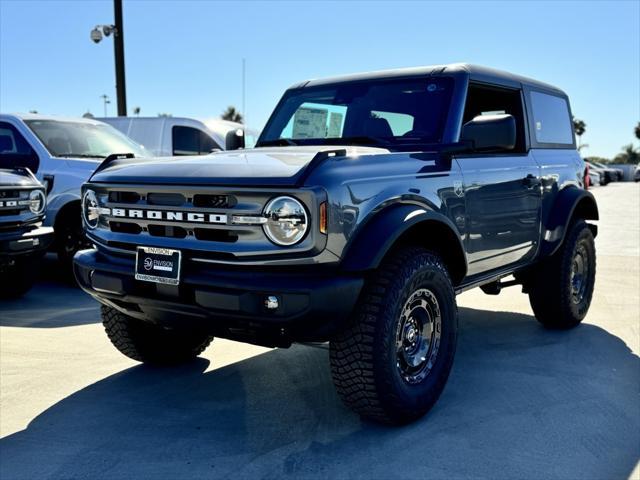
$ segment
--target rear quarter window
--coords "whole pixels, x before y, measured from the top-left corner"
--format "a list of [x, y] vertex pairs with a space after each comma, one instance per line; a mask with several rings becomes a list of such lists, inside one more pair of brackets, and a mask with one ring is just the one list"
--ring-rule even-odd
[[535, 138], [538, 143], [553, 144], [573, 145], [574, 142], [568, 105], [565, 98], [540, 92], [531, 91], [530, 96], [532, 108], [533, 120], [533, 127]]

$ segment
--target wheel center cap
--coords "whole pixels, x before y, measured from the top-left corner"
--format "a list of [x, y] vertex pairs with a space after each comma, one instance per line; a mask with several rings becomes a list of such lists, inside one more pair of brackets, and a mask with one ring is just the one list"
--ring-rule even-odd
[[416, 340], [417, 333], [416, 329], [412, 326], [410, 326], [407, 330], [405, 336], [406, 340], [410, 343], [412, 343]]

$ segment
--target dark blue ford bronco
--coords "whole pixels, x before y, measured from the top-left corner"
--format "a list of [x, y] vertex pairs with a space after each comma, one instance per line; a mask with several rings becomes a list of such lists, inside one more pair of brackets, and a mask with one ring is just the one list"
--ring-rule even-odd
[[22, 155], [14, 142], [10, 131], [0, 128], [0, 189], [0, 298], [13, 298], [26, 293], [31, 287], [37, 277], [39, 263], [53, 239], [53, 228], [43, 226], [46, 207], [46, 198], [45, 189], [35, 176], [25, 161], [26, 155]]
[[303, 82], [287, 90], [268, 121], [255, 148], [215, 153], [210, 156], [144, 160], [125, 156], [106, 160], [83, 187], [83, 214], [87, 235], [96, 248], [77, 253], [74, 270], [81, 287], [102, 303], [102, 319], [110, 340], [123, 354], [143, 362], [165, 364], [186, 361], [200, 354], [215, 336], [262, 345], [286, 347], [295, 342], [330, 342], [331, 369], [336, 388], [346, 404], [364, 417], [388, 423], [405, 423], [424, 415], [441, 395], [453, 362], [458, 328], [456, 293], [478, 286], [491, 295], [518, 283], [528, 293], [535, 317], [547, 328], [575, 327], [587, 314], [594, 288], [596, 227], [586, 221], [599, 219], [595, 200], [583, 185], [584, 164], [576, 150], [568, 98], [561, 90], [544, 83], [482, 67], [458, 64], [387, 71]]

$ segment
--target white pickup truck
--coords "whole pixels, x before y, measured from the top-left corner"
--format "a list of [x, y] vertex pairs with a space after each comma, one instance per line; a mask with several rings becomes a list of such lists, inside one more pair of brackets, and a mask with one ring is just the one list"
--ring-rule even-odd
[[217, 118], [207, 119], [197, 119], [181, 117], [104, 117], [97, 119], [109, 124], [136, 142], [142, 145], [156, 157], [194, 155], [205, 155], [214, 151], [234, 149], [253, 146], [257, 137], [257, 133], [246, 129], [242, 124], [223, 120]]

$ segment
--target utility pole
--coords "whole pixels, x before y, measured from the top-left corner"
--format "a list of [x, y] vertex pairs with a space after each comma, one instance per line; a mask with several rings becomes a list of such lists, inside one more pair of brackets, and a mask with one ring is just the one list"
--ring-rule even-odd
[[104, 37], [109, 37], [112, 33], [114, 36], [114, 54], [115, 62], [116, 84], [117, 108], [118, 116], [127, 116], [126, 97], [125, 70], [124, 49], [124, 35], [122, 5], [122, 0], [114, 0], [114, 24], [98, 25], [90, 32], [90, 39], [96, 44], [101, 42]]
[[102, 98], [103, 102], [104, 110], [104, 117], [107, 117], [107, 105], [111, 103], [107, 94], [104, 94], [99, 97]]
[[114, 45], [116, 80], [117, 106], [118, 116], [127, 116], [126, 97], [125, 74], [124, 43], [123, 14], [122, 11], [122, 0], [114, 0], [114, 21], [115, 19]]
[[242, 57], [242, 114], [244, 121], [245, 126], [247, 123], [247, 119], [245, 99], [246, 83], [246, 59]]

